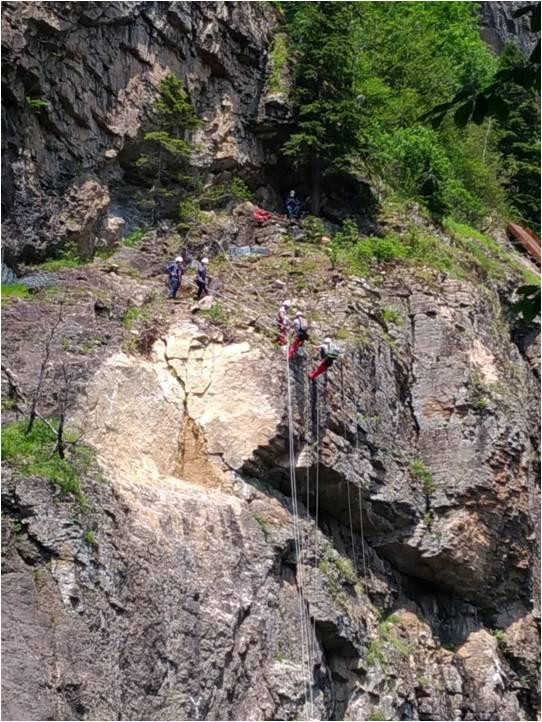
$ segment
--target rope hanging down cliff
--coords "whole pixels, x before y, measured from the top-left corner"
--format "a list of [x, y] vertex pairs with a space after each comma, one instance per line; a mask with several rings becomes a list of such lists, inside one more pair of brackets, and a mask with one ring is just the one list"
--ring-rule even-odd
[[288, 400], [288, 424], [289, 464], [291, 494], [293, 509], [294, 531], [294, 542], [298, 572], [297, 576], [299, 587], [298, 603], [299, 607], [301, 634], [301, 653], [303, 674], [306, 678], [304, 688], [305, 708], [307, 712], [307, 684], [309, 688], [310, 706], [311, 717], [314, 706], [311, 673], [310, 646], [310, 627], [307, 622], [302, 564], [303, 558], [303, 540], [299, 525], [299, 516], [295, 470], [294, 436], [293, 429], [292, 400], [289, 357], [287, 355], [286, 362]]

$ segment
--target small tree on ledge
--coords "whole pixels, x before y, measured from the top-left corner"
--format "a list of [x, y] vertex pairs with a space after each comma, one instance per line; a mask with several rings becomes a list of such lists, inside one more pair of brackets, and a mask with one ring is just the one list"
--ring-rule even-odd
[[153, 179], [151, 190], [152, 222], [156, 221], [157, 210], [161, 200], [167, 199], [172, 193], [167, 186], [185, 183], [188, 179], [186, 173], [188, 161], [194, 148], [193, 144], [186, 139], [188, 132], [200, 127], [201, 123], [180, 79], [173, 75], [168, 75], [160, 82], [159, 95], [154, 106], [156, 117], [156, 128], [146, 133], [144, 139], [152, 152], [141, 155], [137, 162], [138, 166], [146, 170]]

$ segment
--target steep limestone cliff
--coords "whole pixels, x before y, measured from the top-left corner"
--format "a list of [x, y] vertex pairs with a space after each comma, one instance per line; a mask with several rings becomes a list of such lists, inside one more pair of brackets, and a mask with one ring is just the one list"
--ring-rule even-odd
[[[269, 258], [213, 271], [229, 317], [217, 324], [190, 312], [186, 291], [180, 306], [164, 307], [148, 256], [152, 240], [92, 266], [62, 273], [68, 296], [44, 396], [55, 408], [55, 370], [62, 359], [80, 379], [70, 407], [70, 425], [97, 449], [101, 471], [88, 474], [84, 482], [85, 508], [62, 498], [48, 481], [7, 469], [4, 487], [4, 676], [5, 719], [297, 719], [535, 719], [537, 701], [538, 661], [536, 441], [538, 381], [512, 341], [495, 289], [424, 273], [419, 276], [388, 268], [380, 283], [341, 276], [305, 247], [293, 254], [280, 225], [266, 229]], [[307, 361], [292, 362], [289, 383], [285, 358], [264, 336], [274, 308], [285, 292], [296, 295], [314, 322], [314, 337], [342, 329], [344, 356], [312, 393], [306, 379]], [[5, 311], [5, 363], [16, 369], [27, 393], [35, 381], [37, 355], [28, 346], [55, 315], [57, 299], [11, 302]], [[146, 356], [138, 352], [141, 330], [120, 328], [136, 267], [141, 267], [136, 303], [155, 318], [157, 331]], [[289, 482], [288, 385], [290, 389], [296, 496]], [[237, 279], [235, 302], [220, 281], [234, 273]], [[81, 347], [90, 330], [99, 343], [86, 353]], [[242, 236], [245, 220], [239, 216], [227, 220]], [[306, 616], [304, 645], [300, 611]]]
[[[2, 173], [5, 254], [8, 261], [19, 259], [36, 260], [48, 250], [73, 240], [86, 252], [99, 235], [112, 199], [111, 213], [121, 215], [128, 200], [122, 193], [124, 168], [133, 162], [144, 127], [148, 125], [159, 82], [170, 72], [182, 79], [205, 125], [193, 140], [200, 148], [195, 162], [215, 171], [234, 169], [260, 180], [267, 152], [257, 133], [258, 124], [270, 132], [264, 95], [268, 46], [276, 23], [275, 12], [268, 3], [160, 2], [57, 3], [9, 2], [2, 5], [3, 78], [2, 83], [3, 148]], [[88, 205], [88, 212], [81, 219], [80, 204]]]

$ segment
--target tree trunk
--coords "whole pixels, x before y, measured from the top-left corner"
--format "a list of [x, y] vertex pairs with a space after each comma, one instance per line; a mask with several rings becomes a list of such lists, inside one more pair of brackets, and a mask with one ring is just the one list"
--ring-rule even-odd
[[313, 155], [311, 161], [311, 210], [313, 215], [319, 216], [320, 212], [321, 198], [320, 200], [321, 184], [321, 163], [319, 155]]

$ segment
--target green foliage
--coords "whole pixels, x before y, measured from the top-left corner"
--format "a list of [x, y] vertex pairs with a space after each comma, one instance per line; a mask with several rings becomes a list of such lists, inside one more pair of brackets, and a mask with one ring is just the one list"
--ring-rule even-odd
[[198, 128], [201, 124], [180, 79], [170, 74], [160, 82], [158, 97], [154, 105], [155, 119], [155, 128], [145, 133], [144, 138], [150, 151], [141, 155], [137, 163], [147, 174], [153, 177], [152, 196], [148, 202], [154, 221], [159, 208], [168, 202], [174, 194], [173, 187], [183, 184], [190, 184], [191, 180], [185, 171], [194, 147], [186, 138], [187, 133]]
[[230, 323], [231, 319], [229, 312], [219, 302], [215, 301], [212, 307], [208, 310], [201, 312], [214, 323], [218, 325], [226, 325]]
[[254, 519], [260, 528], [261, 528], [264, 535], [266, 538], [268, 532], [266, 519], [263, 514], [258, 513], [254, 513], [253, 516]]
[[382, 316], [384, 320], [387, 324], [399, 324], [403, 322], [402, 316], [401, 316], [400, 312], [395, 309], [386, 307], [381, 309]]
[[425, 525], [431, 531], [435, 518], [434, 512], [431, 510], [424, 512], [424, 517], [423, 517]]
[[312, 188], [312, 209], [314, 214], [319, 215], [319, 189], [322, 171], [329, 165], [341, 165], [357, 150], [359, 138], [360, 122], [354, 85], [355, 55], [355, 39], [351, 31], [352, 24], [358, 12], [355, 3], [317, 2], [286, 3], [289, 20], [290, 42], [296, 58], [295, 67], [295, 87], [294, 96], [296, 119], [295, 129], [283, 147], [284, 154], [293, 157], [299, 164], [310, 166]]
[[325, 226], [320, 218], [313, 216], [308, 216], [302, 221], [302, 225], [304, 232], [304, 237], [306, 242], [315, 244], [320, 243], [322, 235], [325, 235]]
[[495, 629], [490, 630], [491, 635], [496, 639], [499, 646], [499, 647], [503, 647], [505, 645], [506, 641], [506, 635], [505, 630], [499, 628], [495, 628]]
[[431, 472], [418, 457], [411, 462], [409, 467], [411, 475], [417, 480], [421, 482], [423, 490], [426, 495], [430, 495], [434, 492], [436, 488]]
[[82, 504], [83, 500], [80, 483], [80, 477], [88, 472], [94, 458], [93, 451], [88, 447], [79, 444], [65, 454], [67, 458], [62, 459], [56, 454], [52, 454], [55, 443], [55, 439], [51, 431], [43, 421], [35, 420], [31, 433], [26, 435], [27, 420], [22, 420], [3, 427], [1, 443], [3, 459], [10, 462], [13, 467], [29, 475], [43, 476], [55, 484], [65, 493], [73, 494]]
[[270, 53], [271, 70], [268, 85], [269, 92], [276, 93], [284, 92], [285, 88], [284, 75], [288, 60], [288, 38], [287, 34], [282, 32], [275, 35]]
[[234, 177], [231, 183], [230, 191], [234, 199], [238, 201], [249, 201], [253, 199], [253, 195], [252, 193], [246, 184], [242, 179], [238, 177]]
[[69, 244], [61, 250], [57, 252], [56, 257], [45, 261], [39, 264], [40, 271], [54, 272], [68, 268], [76, 268], [82, 266], [85, 262], [79, 255], [77, 250], [74, 245]]
[[179, 204], [178, 212], [179, 216], [179, 227], [182, 231], [188, 229], [192, 224], [200, 222], [203, 217], [198, 200], [191, 197], [185, 197]]
[[91, 530], [87, 530], [84, 535], [83, 538], [85, 542], [91, 546], [97, 546], [97, 541], [94, 532]]
[[350, 559], [340, 556], [336, 550], [329, 546], [324, 548], [323, 554], [319, 564], [319, 569], [328, 579], [332, 587], [338, 590], [342, 584], [346, 583], [352, 586], [356, 585], [358, 578], [352, 562]]
[[36, 114], [40, 113], [41, 111], [49, 108], [49, 102], [41, 98], [37, 98], [26, 96], [26, 103], [32, 112]]
[[[508, 173], [506, 187], [519, 219], [540, 234], [540, 107], [538, 95], [534, 88], [526, 88], [513, 79], [503, 84], [501, 98], [508, 104], [509, 112], [505, 122], [500, 123], [501, 130], [498, 143], [499, 149], [503, 155]], [[508, 70], [514, 68], [526, 69], [528, 61], [513, 43], [507, 45], [500, 59], [501, 69]]]
[[132, 247], [137, 246], [146, 233], [146, 228], [136, 228], [122, 239], [122, 244], [125, 246]]
[[387, 664], [388, 651], [394, 650], [404, 657], [408, 656], [410, 652], [409, 645], [399, 638], [394, 627], [401, 621], [397, 614], [391, 614], [379, 623], [377, 636], [371, 640], [366, 657], [368, 666], [379, 667], [385, 671]]
[[122, 319], [122, 323], [125, 329], [130, 330], [135, 322], [142, 318], [143, 312], [142, 308], [134, 306], [127, 309], [124, 313]]
[[[517, 289], [518, 300], [512, 306], [513, 312], [525, 323], [530, 323], [540, 314], [541, 308], [541, 296], [540, 285], [531, 284], [522, 286]], [[537, 282], [540, 283], [540, 278]]]
[[382, 711], [377, 709], [373, 709], [370, 713], [368, 719], [372, 722], [378, 722], [385, 721], [386, 717]]
[[2, 300], [8, 300], [14, 298], [29, 298], [30, 294], [29, 290], [25, 285], [18, 283], [11, 284], [2, 284], [1, 289], [1, 296]]

